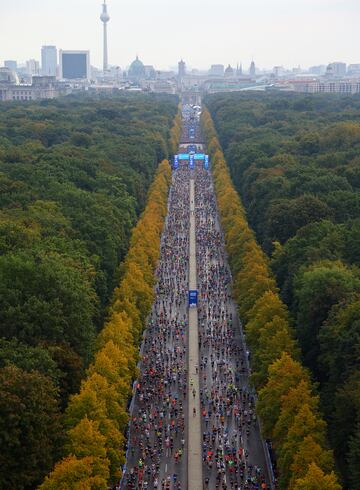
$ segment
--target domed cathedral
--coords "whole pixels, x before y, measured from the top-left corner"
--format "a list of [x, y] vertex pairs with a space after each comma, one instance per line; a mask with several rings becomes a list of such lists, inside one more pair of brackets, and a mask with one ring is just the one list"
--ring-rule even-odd
[[227, 68], [225, 70], [225, 77], [233, 77], [234, 75], [234, 70], [231, 66], [230, 63]]
[[136, 58], [131, 64], [128, 73], [128, 77], [131, 81], [135, 82], [139, 82], [140, 80], [145, 78], [146, 74], [146, 72], [144, 64], [139, 60], [138, 56], [136, 56]]

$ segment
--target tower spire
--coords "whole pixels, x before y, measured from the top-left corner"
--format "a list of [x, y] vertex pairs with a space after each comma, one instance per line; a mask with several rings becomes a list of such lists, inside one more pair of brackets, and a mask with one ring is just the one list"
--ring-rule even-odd
[[107, 37], [107, 23], [109, 22], [110, 18], [110, 17], [107, 11], [107, 7], [106, 0], [104, 0], [102, 7], [103, 8], [102, 13], [100, 17], [100, 19], [103, 23], [103, 69], [104, 75], [108, 68], [108, 58]]

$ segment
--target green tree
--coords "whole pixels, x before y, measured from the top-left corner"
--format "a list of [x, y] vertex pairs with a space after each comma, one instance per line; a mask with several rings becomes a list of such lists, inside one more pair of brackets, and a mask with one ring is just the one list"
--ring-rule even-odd
[[331, 262], [326, 261], [324, 262], [316, 263], [307, 268], [300, 270], [295, 282], [295, 295], [297, 302], [297, 331], [306, 362], [315, 372], [318, 372], [317, 359], [320, 352], [318, 336], [322, 324], [327, 318], [332, 307], [347, 298], [353, 293], [360, 290], [360, 280], [358, 271], [347, 267], [339, 261]]
[[61, 430], [57, 391], [50, 379], [36, 371], [26, 372], [14, 366], [7, 366], [0, 369], [0, 442], [1, 446], [0, 459], [1, 470], [0, 479], [0, 488], [7, 488], [32, 489], [35, 485], [40, 483], [45, 474], [49, 471], [59, 454], [62, 430]]
[[327, 204], [317, 197], [305, 194], [297, 198], [289, 200], [273, 201], [270, 206], [266, 214], [266, 228], [265, 233], [268, 240], [272, 241], [277, 240], [281, 243], [285, 243], [290, 237], [294, 236], [299, 229], [313, 222], [317, 222], [326, 219], [330, 219], [332, 215], [331, 211]]
[[80, 272], [63, 262], [59, 256], [35, 257], [31, 254], [23, 252], [18, 254], [7, 255], [0, 257], [0, 334], [6, 338], [15, 337], [22, 341], [33, 345], [41, 341], [56, 342], [67, 341], [76, 351], [84, 356], [89, 356], [91, 351], [95, 333], [93, 322], [93, 316], [95, 312], [96, 298], [92, 287]]

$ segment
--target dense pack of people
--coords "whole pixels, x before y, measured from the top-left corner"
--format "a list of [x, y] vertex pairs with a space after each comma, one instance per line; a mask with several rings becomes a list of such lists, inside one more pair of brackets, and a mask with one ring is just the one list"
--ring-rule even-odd
[[199, 291], [199, 335], [201, 392], [200, 396], [202, 416], [204, 477], [205, 488], [246, 490], [268, 489], [264, 472], [265, 464], [262, 444], [256, 417], [254, 395], [248, 384], [249, 369], [246, 349], [236, 315], [236, 308], [231, 297], [231, 275], [226, 259], [223, 239], [217, 216], [216, 200], [210, 173], [198, 165], [195, 171], [195, 199], [197, 262]]
[[135, 387], [135, 394], [133, 398], [129, 431], [127, 461], [121, 488], [130, 489], [186, 489], [186, 465], [183, 464], [186, 439], [185, 427], [186, 423], [187, 373], [186, 343], [189, 237], [189, 170], [182, 166], [174, 174], [169, 198], [168, 213], [161, 243], [161, 254], [157, 272], [156, 297], [144, 336], [141, 352], [140, 374]]
[[[196, 252], [198, 291], [199, 365], [195, 369], [200, 378], [200, 398], [201, 414], [193, 413], [194, 418], [201, 425], [202, 439], [203, 489], [268, 490], [265, 457], [255, 410], [255, 397], [249, 385], [249, 370], [248, 355], [234, 304], [231, 297], [231, 276], [226, 257], [223, 238], [218, 220], [215, 195], [210, 171], [204, 169], [201, 161], [193, 171], [185, 160], [174, 172], [168, 205], [168, 213], [162, 238], [160, 259], [157, 271], [156, 297], [143, 338], [138, 378], [130, 410], [127, 459], [121, 484], [116, 489], [184, 490], [190, 487], [187, 480], [188, 398], [194, 395], [193, 380], [188, 373], [188, 308], [190, 209], [190, 180], [194, 179], [195, 189]], [[187, 141], [189, 130], [195, 126], [195, 136], [200, 133], [197, 107], [186, 106], [184, 110], [183, 140]]]

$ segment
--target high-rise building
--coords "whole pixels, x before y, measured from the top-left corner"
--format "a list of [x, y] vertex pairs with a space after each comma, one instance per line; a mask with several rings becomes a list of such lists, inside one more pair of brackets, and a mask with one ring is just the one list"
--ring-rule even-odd
[[26, 70], [27, 74], [31, 76], [36, 75], [40, 75], [40, 62], [34, 59], [29, 59], [31, 60], [26, 61]]
[[17, 69], [17, 61], [13, 60], [5, 60], [4, 63], [4, 67], [9, 68], [11, 70], [16, 71]]
[[60, 76], [61, 79], [66, 79], [73, 80], [77, 79], [81, 80], [90, 79], [90, 55], [89, 51], [69, 51], [59, 50]]
[[256, 73], [256, 69], [255, 62], [252, 60], [249, 71], [250, 77], [255, 77]]
[[337, 77], [341, 77], [345, 76], [346, 72], [346, 67], [347, 69], [346, 63], [342, 62], [332, 62], [334, 63], [330, 63], [327, 68], [327, 74], [330, 74]]
[[107, 9], [106, 0], [104, 0], [102, 15], [101, 13], [100, 19], [103, 23], [103, 71], [104, 73], [108, 71], [108, 56], [107, 37], [107, 23], [109, 22], [110, 18], [109, 13], [108, 15]]
[[178, 64], [178, 77], [179, 79], [183, 79], [185, 77], [186, 73], [186, 66], [185, 62], [181, 59]]
[[57, 76], [57, 50], [56, 46], [42, 46], [41, 55], [41, 74], [44, 76]]

